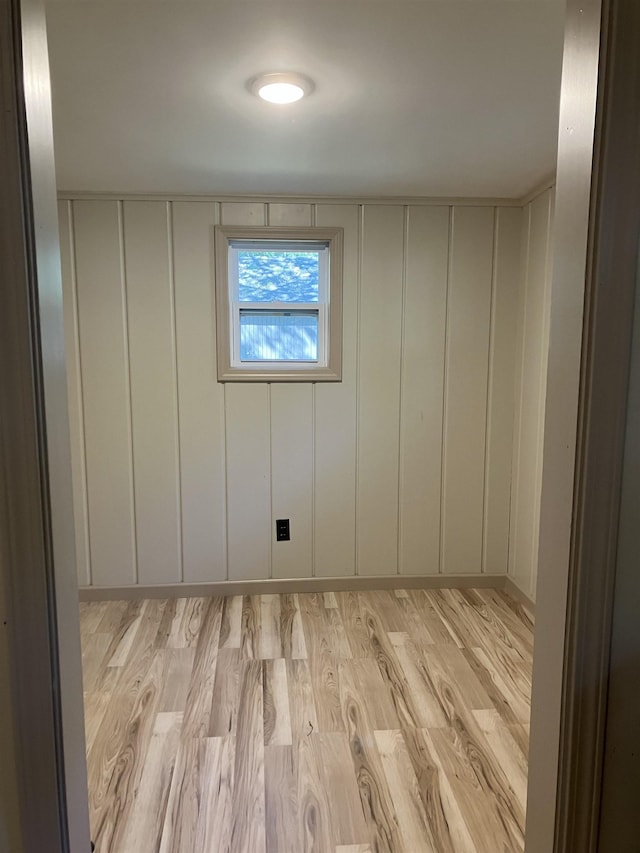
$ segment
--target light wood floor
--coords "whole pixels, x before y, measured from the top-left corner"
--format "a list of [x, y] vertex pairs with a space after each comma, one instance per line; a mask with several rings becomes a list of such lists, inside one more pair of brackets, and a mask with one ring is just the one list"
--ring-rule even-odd
[[446, 590], [308, 594], [81, 604], [91, 822], [97, 853], [450, 853], [515, 853], [523, 848], [533, 623], [525, 610], [502, 592]]

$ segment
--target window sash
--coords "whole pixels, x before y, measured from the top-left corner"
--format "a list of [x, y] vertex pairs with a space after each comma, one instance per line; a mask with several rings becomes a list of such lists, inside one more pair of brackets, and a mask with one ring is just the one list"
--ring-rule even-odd
[[[305, 304], [299, 303], [293, 310], [290, 303], [279, 303], [277, 308], [265, 308], [263, 303], [236, 303], [232, 304], [231, 321], [232, 349], [232, 366], [239, 367], [249, 364], [271, 366], [277, 369], [301, 365], [326, 367], [328, 363], [328, 343], [327, 339], [328, 323], [328, 306], [315, 303]], [[264, 359], [256, 360], [242, 359], [240, 354], [241, 342], [240, 313], [244, 311], [266, 316], [276, 316], [286, 314], [313, 314], [318, 316], [318, 341], [317, 360], [295, 360], [291, 359], [273, 360]]]
[[252, 305], [256, 304], [264, 307], [268, 305], [283, 305], [299, 306], [305, 303], [289, 302], [285, 303], [265, 302], [258, 303], [240, 302], [239, 297], [239, 252], [252, 250], [259, 251], [303, 251], [312, 249], [318, 252], [319, 259], [318, 282], [318, 302], [312, 304], [317, 305], [329, 302], [330, 262], [330, 249], [328, 244], [323, 241], [317, 243], [290, 241], [254, 241], [234, 240], [229, 243], [228, 256], [228, 267], [229, 301], [233, 303], [239, 302], [243, 305]]
[[[240, 239], [230, 241], [228, 253], [228, 270], [231, 352], [231, 366], [236, 368], [251, 365], [278, 370], [284, 370], [303, 366], [327, 367], [329, 362], [328, 339], [330, 260], [330, 251], [327, 242], [299, 241], [253, 241]], [[247, 251], [252, 249], [259, 251], [300, 251], [309, 250], [318, 251], [319, 260], [318, 291], [318, 302], [305, 303], [297, 302], [248, 302], [239, 300], [239, 251]], [[242, 310], [267, 315], [317, 312], [318, 320], [318, 341], [317, 360], [295, 360], [291, 359], [271, 360], [249, 360], [241, 358], [241, 343], [240, 314]]]
[[[249, 364], [259, 365], [282, 364], [289, 365], [301, 363], [310, 366], [317, 365], [323, 343], [323, 331], [320, 312], [317, 306], [309, 309], [284, 310], [262, 310], [248, 309], [243, 306], [240, 308], [238, 325], [239, 337], [240, 363], [244, 365]], [[243, 331], [246, 327], [243, 323], [243, 317], [258, 318], [271, 318], [296, 317], [311, 318], [316, 322], [311, 324], [314, 329], [316, 338], [315, 342], [316, 358], [303, 358], [299, 359], [289, 358], [270, 359], [266, 358], [242, 358]], [[283, 330], [283, 340], [292, 330]], [[263, 325], [269, 326], [278, 325], [275, 323], [267, 323]], [[292, 329], [302, 330], [294, 325]], [[258, 327], [262, 324], [258, 323]]]

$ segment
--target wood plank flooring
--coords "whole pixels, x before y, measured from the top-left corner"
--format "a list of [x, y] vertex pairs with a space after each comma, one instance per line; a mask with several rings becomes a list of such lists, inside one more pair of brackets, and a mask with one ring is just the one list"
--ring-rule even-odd
[[80, 604], [92, 836], [98, 853], [452, 853], [516, 853], [523, 850], [533, 629], [530, 614], [503, 592], [490, 590], [400, 590]]

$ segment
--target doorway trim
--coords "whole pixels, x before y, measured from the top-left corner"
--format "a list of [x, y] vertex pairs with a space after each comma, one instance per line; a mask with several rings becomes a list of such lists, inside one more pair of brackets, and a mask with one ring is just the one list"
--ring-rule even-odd
[[2, 306], [0, 313], [0, 521], [0, 600], [4, 609], [0, 635], [8, 688], [0, 698], [0, 721], [7, 722], [13, 739], [15, 772], [2, 777], [0, 810], [4, 811], [5, 800], [12, 803], [7, 842], [12, 853], [89, 853], [89, 831], [81, 671], [62, 305], [62, 295], [53, 149], [49, 71], [44, 10], [41, 0], [0, 0], [0, 135], [4, 155], [0, 159], [0, 271]]
[[640, 165], [638, 133], [632, 130], [640, 96], [640, 65], [637, 61], [640, 20], [636, 0], [568, 0], [560, 118], [550, 347], [544, 442], [537, 610], [534, 661], [526, 853], [595, 853], [597, 847], [611, 628], [612, 593], [614, 584], [633, 304], [640, 223]]
[[629, 381], [640, 230], [640, 126], [637, 121], [640, 98], [640, 64], [636, 55], [640, 38], [640, 7], [635, 0], [613, 0], [604, 4], [601, 31], [601, 83], [599, 87], [585, 295], [584, 356], [582, 360], [574, 508], [569, 569], [567, 622], [562, 690], [562, 708], [554, 853], [577, 850], [594, 853], [598, 847], [613, 611]]

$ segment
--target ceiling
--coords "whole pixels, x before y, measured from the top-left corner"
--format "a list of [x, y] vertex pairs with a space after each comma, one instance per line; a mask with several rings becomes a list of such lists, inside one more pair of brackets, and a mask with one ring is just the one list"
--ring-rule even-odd
[[[47, 5], [58, 188], [73, 191], [311, 195], [519, 197], [554, 172], [564, 12], [562, 0], [211, 0], [153, 0], [149, 2], [102, 0], [49, 0]], [[316, 89], [307, 99], [289, 106], [268, 105], [249, 93], [247, 82], [259, 72], [284, 70], [300, 71], [315, 80]]]

